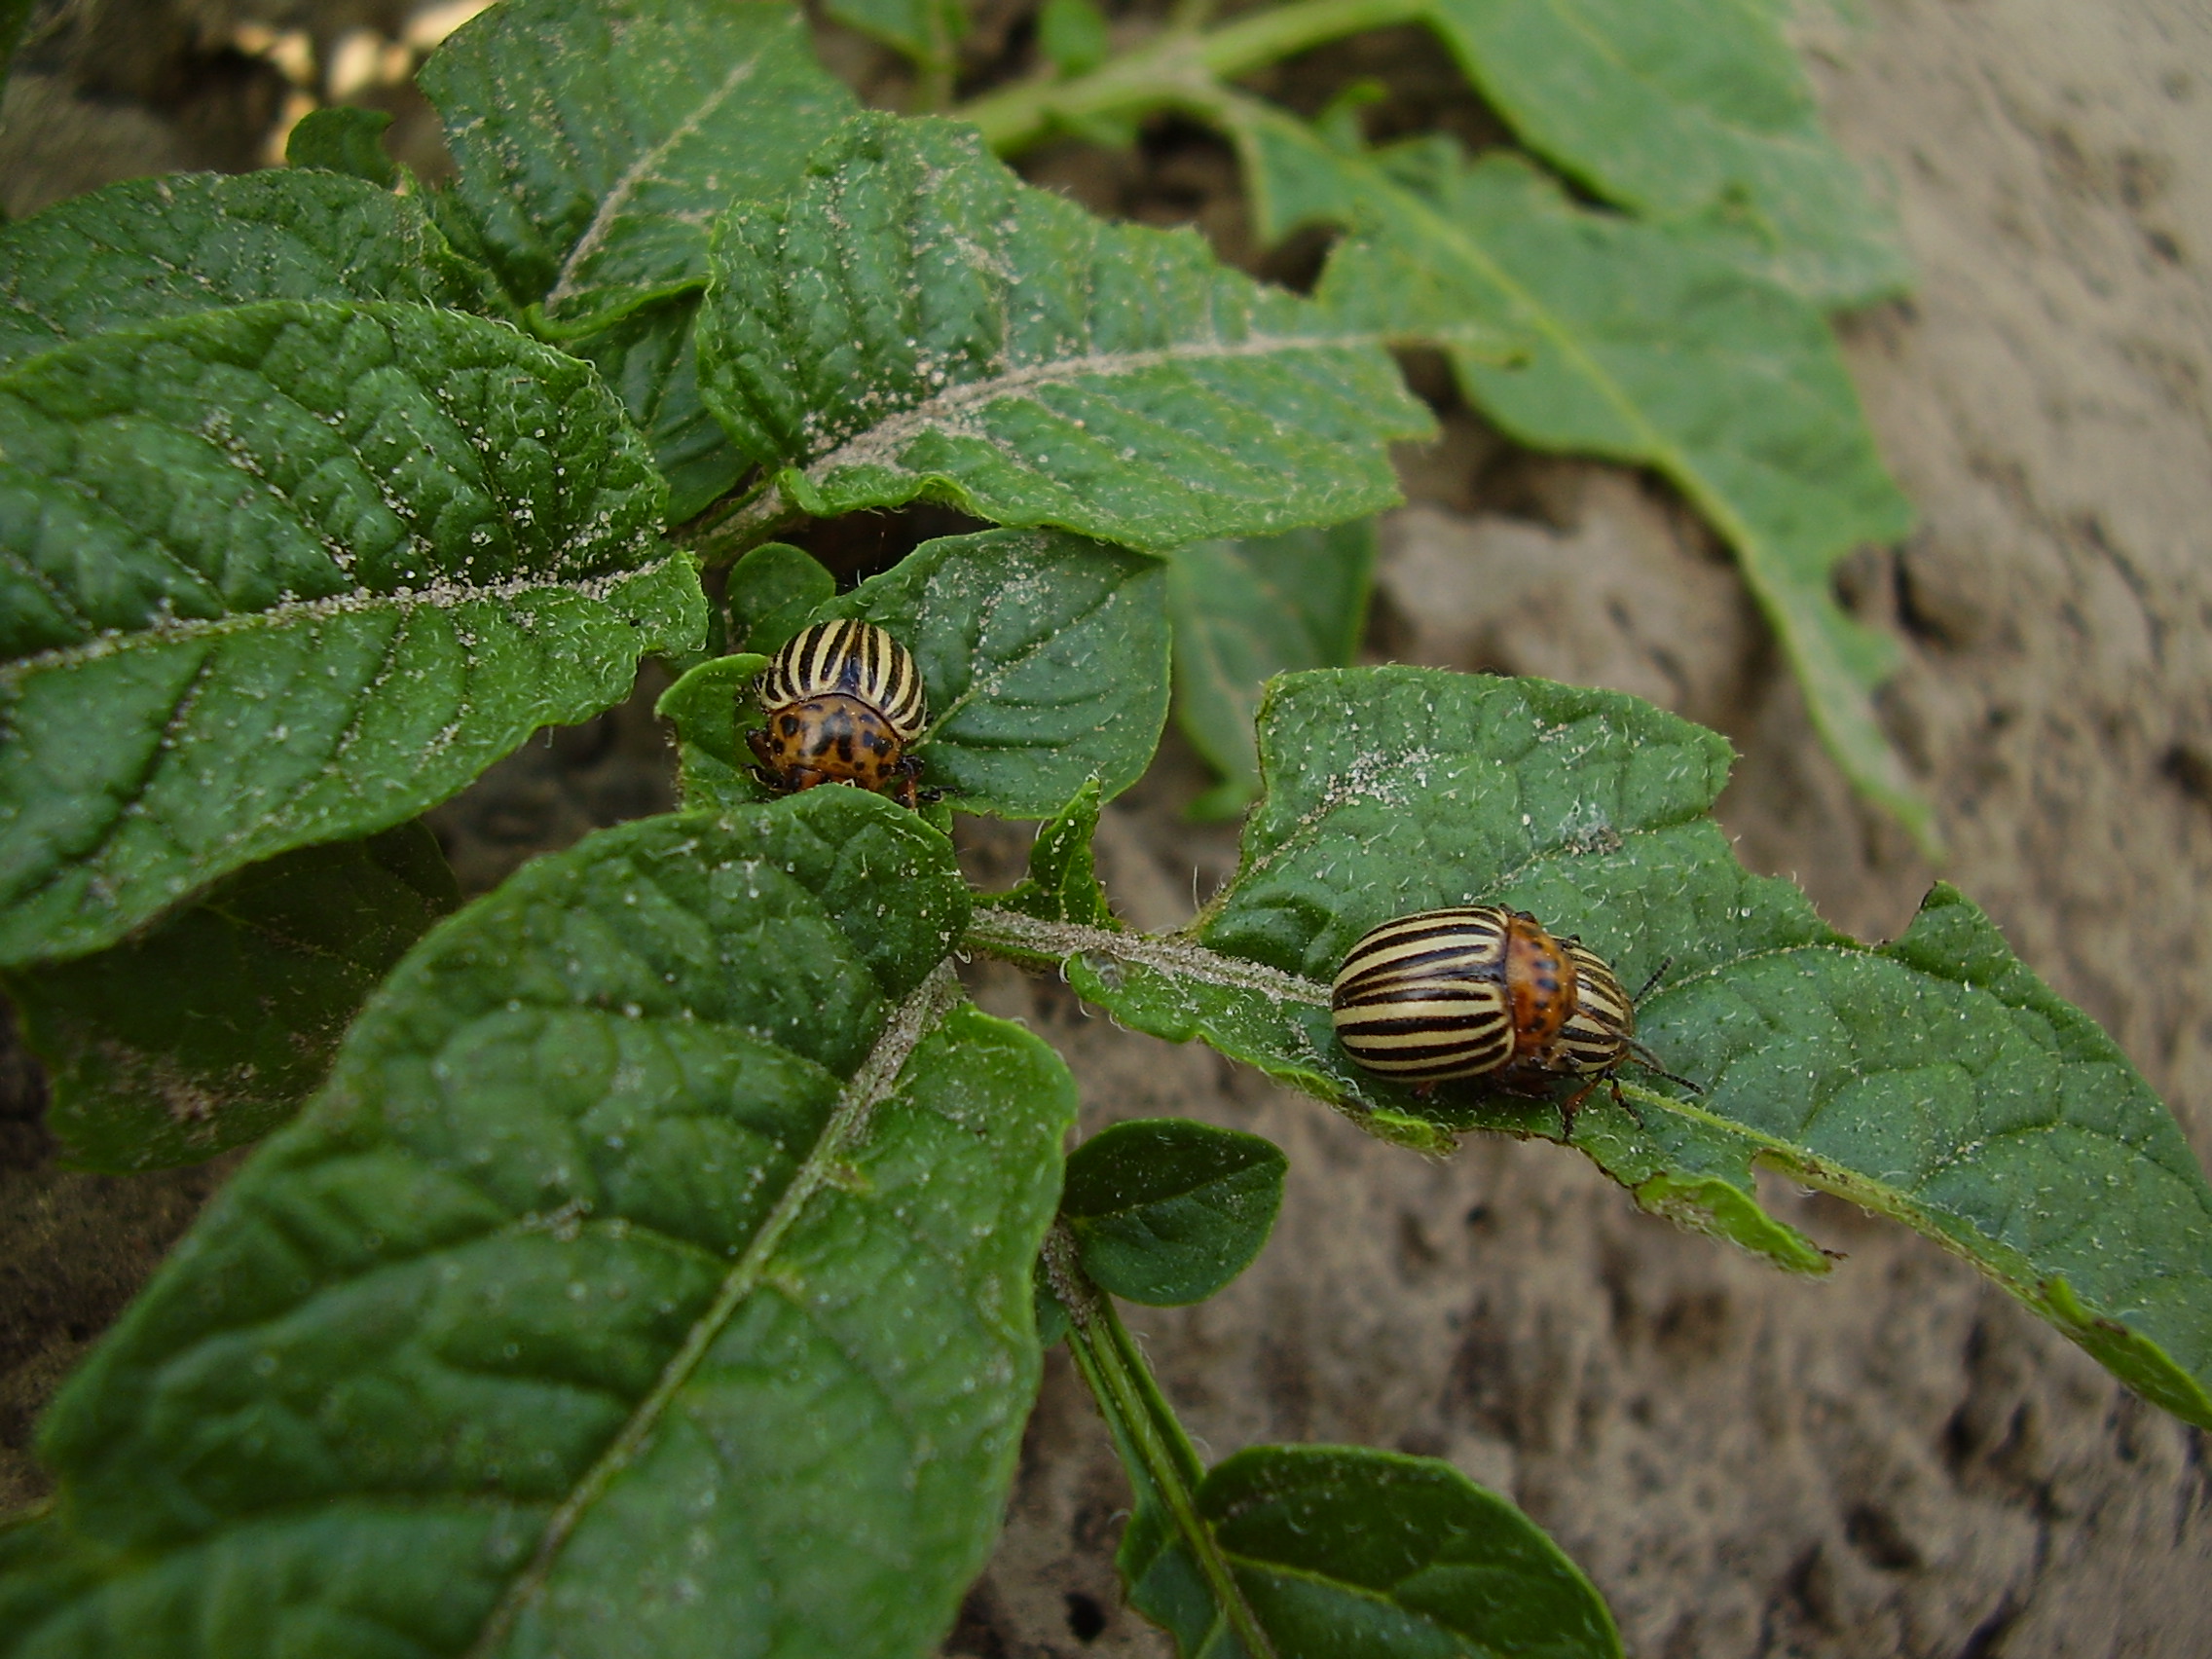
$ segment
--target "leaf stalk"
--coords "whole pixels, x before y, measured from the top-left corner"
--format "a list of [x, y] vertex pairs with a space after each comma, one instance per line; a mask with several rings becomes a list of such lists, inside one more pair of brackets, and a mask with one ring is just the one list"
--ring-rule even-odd
[[808, 516], [790, 502], [779, 486], [770, 483], [750, 496], [719, 502], [673, 534], [687, 542], [705, 568], [713, 569], [732, 562], [785, 531], [804, 522]]
[[1241, 17], [1217, 28], [1202, 31], [1180, 22], [1085, 75], [1064, 81], [1042, 73], [956, 107], [952, 115], [978, 128], [993, 150], [1007, 154], [1030, 146], [1059, 129], [1107, 116], [1132, 116], [1204, 97], [1219, 82], [1246, 74], [1331, 40], [1419, 19], [1428, 12], [1428, 0], [1300, 0], [1293, 4]]
[[968, 948], [1033, 968], [1048, 968], [1073, 955], [1090, 955], [1231, 988], [1255, 991], [1276, 1000], [1329, 1007], [1329, 987], [1256, 962], [1208, 949], [1180, 935], [1148, 935], [1117, 932], [1086, 924], [1050, 921], [988, 905], [977, 908], [962, 942]]
[[1199, 1567], [1216, 1604], [1250, 1659], [1275, 1659], [1274, 1646], [1235, 1580], [1227, 1557], [1198, 1509], [1196, 1490], [1204, 1468], [1110, 1300], [1083, 1272], [1075, 1239], [1063, 1221], [1056, 1221], [1044, 1243], [1043, 1260], [1053, 1293], [1069, 1316], [1069, 1350], [1118, 1442], [1133, 1452]]

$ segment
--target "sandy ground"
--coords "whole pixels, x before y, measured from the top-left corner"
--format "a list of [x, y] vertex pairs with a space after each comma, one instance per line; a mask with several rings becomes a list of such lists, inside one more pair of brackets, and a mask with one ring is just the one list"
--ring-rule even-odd
[[[1290, 1152], [1293, 1176], [1276, 1237], [1243, 1281], [1207, 1306], [1135, 1319], [1169, 1391], [1212, 1455], [1261, 1440], [1353, 1441], [1440, 1456], [1518, 1498], [1593, 1573], [1638, 1656], [2024, 1659], [2212, 1653], [2212, 1494], [2203, 1438], [2135, 1401], [2077, 1350], [1929, 1244], [1832, 1201], [1774, 1188], [1773, 1204], [1849, 1260], [1813, 1285], [1644, 1216], [1578, 1159], [1548, 1146], [1479, 1142], [1440, 1165], [1389, 1149], [1203, 1051], [1168, 1049], [1088, 1016], [1056, 986], [979, 970], [978, 999], [1050, 1034], [1083, 1081], [1087, 1129], [1128, 1116], [1188, 1113], [1266, 1133]], [[1884, 449], [1923, 515], [1905, 546], [1853, 564], [1848, 592], [1907, 647], [1883, 714], [1939, 807], [1954, 880], [1986, 904], [2028, 962], [2110, 1027], [2206, 1152], [2212, 1149], [2212, 976], [2201, 899], [2212, 873], [2212, 20], [2198, 0], [1865, 0], [1857, 23], [1805, 26], [1834, 128], [1894, 191], [1922, 277], [1914, 299], [1850, 320], [1846, 348]], [[1899, 833], [1856, 806], [1815, 745], [1793, 690], [1712, 539], [1646, 479], [1511, 453], [1471, 417], [1450, 414], [1442, 442], [1402, 458], [1412, 504], [1391, 519], [1372, 646], [1379, 655], [1621, 685], [1729, 731], [1746, 756], [1721, 811], [1748, 863], [1801, 879], [1832, 921], [1869, 938], [1899, 932], [1932, 876]], [[15, 1083], [0, 1110], [0, 1505], [38, 1490], [22, 1453], [31, 1412], [203, 1198], [219, 1170], [118, 1182], [59, 1174], [42, 1159], [29, 1085]], [[1128, 1495], [1079, 1385], [1053, 1355], [1002, 1547], [946, 1650], [975, 1659], [1165, 1655], [1166, 1642], [1120, 1606], [1110, 1553]], [[665, 799], [664, 756], [638, 705], [512, 759], [440, 819], [465, 877], [490, 882], [530, 852]], [[1179, 821], [1199, 776], [1172, 741], [1155, 774], [1109, 813], [1100, 841], [1110, 886], [1133, 922], [1171, 926], [1227, 867], [1233, 838]], [[978, 832], [967, 850], [977, 871], [1010, 877], [1022, 836]]]

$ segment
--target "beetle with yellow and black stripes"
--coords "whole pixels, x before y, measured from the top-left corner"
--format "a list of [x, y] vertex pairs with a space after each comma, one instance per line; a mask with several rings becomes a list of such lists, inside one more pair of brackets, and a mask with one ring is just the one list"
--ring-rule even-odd
[[1419, 912], [1383, 923], [1361, 938], [1347, 954], [1332, 985], [1332, 1015], [1339, 1041], [1360, 1066], [1426, 1096], [1438, 1084], [1466, 1080], [1508, 1092], [1543, 1092], [1563, 1078], [1587, 1080], [1561, 1105], [1567, 1134], [1580, 1102], [1603, 1082], [1623, 1105], [1616, 1073], [1631, 1057], [1677, 1083], [1635, 1039], [1635, 1001], [1624, 992], [1610, 966], [1574, 938], [1557, 939], [1528, 912], [1481, 904]]
[[753, 775], [777, 793], [793, 793], [838, 782], [881, 793], [911, 807], [935, 795], [916, 787], [922, 763], [907, 751], [927, 726], [926, 697], [913, 656], [887, 632], [866, 621], [839, 619], [807, 627], [786, 644], [755, 682], [755, 692], [766, 716], [766, 726], [747, 733], [748, 745], [758, 761]]

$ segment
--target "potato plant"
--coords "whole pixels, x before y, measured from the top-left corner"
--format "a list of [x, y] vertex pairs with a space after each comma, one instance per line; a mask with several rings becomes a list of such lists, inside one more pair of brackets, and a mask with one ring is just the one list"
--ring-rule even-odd
[[[1516, 436], [1658, 467], [1725, 534], [1859, 785], [1919, 822], [1865, 705], [1881, 649], [1827, 595], [1834, 558], [1902, 525], [1820, 313], [1902, 280], [1878, 214], [1824, 137], [1767, 12], [1727, 2], [1303, 0], [1215, 25], [1193, 14], [1117, 57], [1082, 0], [1046, 10], [1047, 69], [945, 118], [866, 112], [817, 63], [796, 12], [762, 0], [509, 0], [459, 32], [424, 71], [459, 170], [436, 191], [395, 171], [360, 111], [312, 117], [284, 172], [121, 184], [0, 234], [0, 969], [55, 1088], [54, 1129], [85, 1167], [143, 1170], [266, 1137], [43, 1419], [54, 1498], [0, 1530], [0, 1656], [926, 1655], [991, 1550], [1046, 1343], [1066, 1341], [1130, 1474], [1126, 1593], [1192, 1658], [1620, 1652], [1597, 1591], [1513, 1505], [1440, 1461], [1347, 1446], [1248, 1447], [1206, 1468], [1115, 1310], [1209, 1297], [1258, 1252], [1281, 1198], [1282, 1155], [1260, 1138], [1178, 1120], [1118, 1125], [1064, 1155], [1075, 1085], [1048, 1044], [967, 1004], [953, 963], [982, 953], [1051, 973], [1136, 1031], [1207, 1044], [1420, 1154], [1481, 1129], [1571, 1144], [1644, 1207], [1814, 1275], [1829, 1258], [1758, 1204], [1757, 1166], [1896, 1217], [1971, 1261], [2152, 1401], [2212, 1425], [2212, 1196], [2172, 1120], [2106, 1036], [2039, 982], [1967, 898], [1938, 886], [1901, 939], [1872, 947], [1828, 929], [1793, 886], [1746, 872], [1709, 814], [1732, 757], [1721, 738], [1620, 694], [1409, 667], [1350, 668], [1390, 443], [1430, 429], [1389, 348], [1442, 345], [1471, 395]], [[1470, 902], [1525, 907], [1642, 982], [1640, 1037], [1688, 1087], [1633, 1066], [1584, 1102], [1384, 1083], [1335, 1042], [1327, 985], [1351, 941], [1390, 916]], [[543, 725], [581, 720], [624, 697], [644, 657], [670, 664], [682, 808], [593, 834], [463, 907], [419, 817]], [[1110, 224], [1022, 182], [990, 153], [1058, 129], [1110, 139], [1161, 106], [1213, 120], [1242, 147], [1264, 224], [1346, 226], [1310, 296], [1228, 270], [1195, 235]], [[802, 626], [839, 616], [876, 623], [911, 651], [928, 694], [920, 811], [849, 787], [774, 796], [753, 772], [754, 677]], [[1304, 122], [1231, 81], [1321, 40], [1413, 18], [1437, 30], [1531, 152], [1469, 159], [1437, 138], [1370, 151], [1348, 104]], [[1179, 932], [1127, 931], [1091, 868], [1098, 810], [1149, 764], [1174, 682], [1226, 811], [1250, 801], [1236, 873]], [[932, 541], [850, 588], [782, 535], [804, 522], [926, 499], [996, 527]], [[960, 812], [1042, 823], [1020, 886], [972, 891], [948, 836]], [[940, 1], [845, 0], [944, 92], [961, 17]]]

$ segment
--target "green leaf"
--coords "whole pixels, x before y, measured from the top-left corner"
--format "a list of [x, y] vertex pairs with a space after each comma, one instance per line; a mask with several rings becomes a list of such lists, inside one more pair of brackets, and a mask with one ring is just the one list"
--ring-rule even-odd
[[827, 9], [831, 17], [889, 46], [923, 68], [948, 72], [955, 59], [954, 47], [968, 32], [968, 20], [961, 0], [830, 0]]
[[0, 233], [0, 368], [106, 330], [265, 300], [391, 300], [472, 309], [481, 301], [475, 279], [416, 203], [357, 179], [323, 172], [269, 170], [241, 176], [191, 174], [129, 181], [59, 203]]
[[[1931, 853], [1938, 849], [1932, 813], [1881, 731], [1869, 695], [1896, 664], [1896, 644], [1844, 613], [1830, 591], [1834, 567], [1860, 544], [1895, 541], [1910, 527], [1910, 507], [1885, 471], [1832, 338], [1821, 317], [1799, 299], [1657, 229], [1581, 208], [1524, 163], [1499, 155], [1469, 166], [1446, 141], [1415, 146], [1367, 162], [1336, 153], [1296, 123], [1244, 99], [1232, 115], [1255, 173], [1265, 222], [1277, 231], [1308, 216], [1367, 225], [1333, 260], [1320, 294], [1354, 322], [1449, 348], [1466, 394], [1521, 443], [1654, 466], [1671, 479], [1735, 549], [1748, 583], [1787, 652], [1822, 739], [1858, 791], [1896, 816]], [[1512, 354], [1493, 348], [1501, 334], [1522, 342]]]
[[673, 526], [691, 519], [736, 487], [746, 466], [700, 397], [697, 382], [694, 323], [700, 303], [694, 294], [642, 307], [608, 329], [564, 344], [566, 350], [593, 364], [646, 438], [670, 492], [665, 520]]
[[1367, 148], [1362, 109], [1389, 98], [1389, 89], [1382, 82], [1372, 79], [1360, 79], [1342, 86], [1312, 119], [1312, 130], [1325, 144], [1344, 153], [1355, 156], [1363, 154]]
[[1346, 336], [1322, 308], [1222, 269], [1196, 234], [1104, 224], [1060, 197], [1027, 187], [984, 152], [971, 129], [862, 115], [816, 157], [796, 193], [778, 203], [741, 203], [717, 227], [714, 285], [700, 325], [702, 390], [742, 453], [772, 471], [773, 486], [729, 523], [732, 531], [772, 523], [793, 509], [821, 517], [927, 498], [1004, 525], [1056, 526], [1156, 551], [1199, 538], [1340, 522], [1396, 499], [1385, 443], [1431, 429], [1372, 336]]
[[1286, 1161], [1279, 1149], [1263, 1137], [1182, 1119], [1124, 1121], [1080, 1145], [1069, 1158], [1059, 1213], [1078, 1241], [1082, 1269], [1102, 1290], [1149, 1306], [1182, 1306], [1209, 1299], [1242, 1272], [1265, 1245], [1281, 1201]]
[[1328, 529], [1301, 531], [1262, 540], [1201, 542], [1176, 551], [1169, 559], [1169, 609], [1175, 640], [1175, 716], [1187, 738], [1224, 780], [1189, 809], [1196, 819], [1238, 816], [1259, 792], [1259, 775], [1252, 732], [1264, 682], [1277, 672], [1348, 665], [1354, 660], [1365, 626], [1376, 546], [1374, 521], [1363, 519]]
[[[1476, 1486], [1446, 1462], [1362, 1448], [1305, 1445], [1250, 1447], [1212, 1468], [1198, 1488], [1198, 1505], [1274, 1646], [1276, 1659], [1397, 1659], [1410, 1655], [1479, 1659], [1509, 1653], [1538, 1659], [1618, 1659], [1622, 1649], [1612, 1619], [1597, 1590], [1556, 1544], [1506, 1499]], [[1208, 1644], [1218, 1627], [1210, 1607], [1204, 1624], [1169, 1623], [1186, 1657], [1223, 1651]], [[1142, 1612], [1180, 1613], [1184, 1599], [1156, 1598], [1156, 1585], [1141, 1578], [1130, 1594]]]
[[357, 177], [387, 191], [398, 182], [399, 172], [383, 140], [393, 119], [389, 112], [350, 106], [334, 106], [312, 110], [295, 125], [286, 139], [285, 158], [289, 166], [320, 169]]
[[1825, 927], [1793, 886], [1745, 872], [1707, 811], [1725, 779], [1728, 750], [1720, 738], [1620, 694], [1413, 668], [1289, 675], [1273, 682], [1260, 728], [1267, 793], [1246, 823], [1239, 870], [1188, 935], [1149, 940], [981, 912], [970, 942], [1005, 933], [1029, 960], [1062, 947], [1072, 984], [1125, 1023], [1178, 1040], [1197, 1037], [1404, 1137], [1474, 1127], [1558, 1137], [1556, 1104], [1449, 1086], [1425, 1100], [1358, 1069], [1334, 1040], [1326, 988], [1345, 951], [1388, 917], [1445, 905], [1492, 902], [1530, 911], [1555, 933], [1578, 935], [1633, 987], [1669, 965], [1639, 1012], [1639, 1039], [1699, 1094], [1629, 1066], [1626, 1112], [1600, 1088], [1576, 1116], [1572, 1141], [1650, 1209], [1746, 1245], [1795, 1271], [1824, 1271], [1819, 1248], [1759, 1209], [1753, 1171], [1760, 1164], [1902, 1221], [1964, 1256], [2148, 1395], [2194, 1423], [2212, 1421], [2212, 1193], [2172, 1119], [2108, 1037], [2034, 978], [1972, 903], [1939, 886], [1903, 939], [1875, 950]]
[[996, 531], [927, 542], [891, 570], [826, 603], [815, 615], [863, 617], [886, 629], [913, 654], [927, 689], [930, 723], [915, 751], [925, 761], [924, 779], [960, 810], [1019, 819], [1051, 817], [1094, 776], [1108, 799], [1132, 784], [1148, 766], [1164, 722], [1168, 693], [1168, 630], [1161, 561], [1057, 531]]
[[1110, 49], [1107, 20], [1093, 0], [1046, 0], [1037, 16], [1037, 42], [1040, 51], [1062, 76], [1073, 77], [1088, 73], [1105, 60]]
[[770, 659], [758, 653], [743, 652], [699, 664], [686, 672], [657, 700], [654, 712], [677, 727], [680, 793], [687, 808], [717, 808], [754, 804], [774, 798], [772, 793], [753, 777], [755, 762], [744, 738], [758, 717], [753, 682]]
[[986, 903], [1046, 920], [1116, 930], [1120, 927], [1097, 877], [1092, 844], [1102, 805], [1102, 789], [1094, 777], [1087, 782], [1055, 816], [1041, 826], [1031, 849], [1025, 880], [1004, 894], [986, 898]]
[[749, 0], [507, 0], [458, 30], [421, 71], [418, 82], [443, 118], [459, 175], [453, 197], [474, 220], [494, 269], [518, 302], [539, 302], [554, 326], [580, 333], [655, 299], [699, 286], [706, 277], [706, 226], [730, 202], [777, 194], [797, 178], [803, 163], [855, 106], [851, 94], [815, 62], [796, 8]]
[[810, 616], [835, 594], [835, 577], [811, 555], [785, 543], [768, 543], [753, 550], [730, 569], [724, 592], [733, 641], [742, 641], [748, 649], [772, 655], [806, 625]]
[[657, 540], [662, 488], [625, 418], [586, 366], [493, 323], [423, 307], [273, 303], [108, 332], [0, 374], [0, 716], [12, 739], [0, 753], [0, 964], [97, 950], [209, 881], [295, 846], [354, 837], [402, 822], [463, 786], [540, 725], [581, 720], [626, 694], [642, 652], [696, 645], [706, 619], [694, 565]]
[[1858, 167], [1824, 132], [1811, 86], [1782, 28], [1782, 9], [1721, 0], [1435, 0], [1431, 18], [1480, 91], [1529, 145], [1592, 193], [1653, 219], [1664, 220], [1826, 307], [1859, 305], [1896, 294], [1912, 275], [1893, 213], [1875, 203]]
[[98, 1574], [92, 1552], [70, 1537], [50, 1514], [35, 1511], [0, 1518], [0, 1641], [7, 1641], [7, 1633], [34, 1628], [35, 1623], [96, 1582]]
[[366, 997], [429, 926], [460, 903], [454, 878], [429, 831], [417, 823], [360, 841], [302, 849], [239, 873], [143, 933], [92, 957], [8, 977], [25, 1043], [47, 1062], [53, 1097], [47, 1121], [76, 1166], [120, 1173], [197, 1161], [260, 1136], [291, 1117], [322, 1082], [340, 1039]]
[[917, 1658], [933, 1650], [994, 1541], [1039, 1368], [1029, 1274], [1057, 1190], [1073, 1083], [1037, 1038], [963, 1007], [942, 959], [968, 905], [949, 844], [910, 813], [856, 791], [825, 790], [766, 807], [633, 822], [534, 864], [414, 952], [350, 1034], [324, 1096], [249, 1161], [57, 1399], [41, 1433], [68, 1546], [27, 1545], [31, 1614], [0, 1631], [0, 1653], [16, 1657], [503, 1654]]

